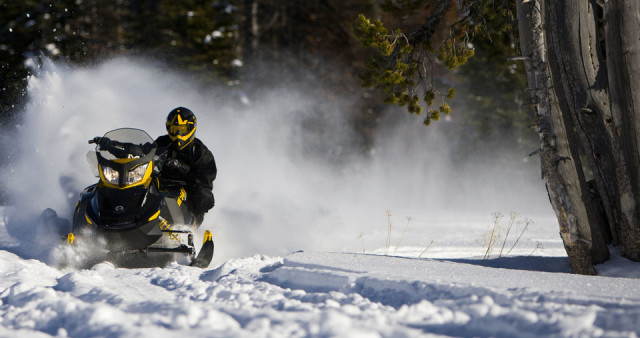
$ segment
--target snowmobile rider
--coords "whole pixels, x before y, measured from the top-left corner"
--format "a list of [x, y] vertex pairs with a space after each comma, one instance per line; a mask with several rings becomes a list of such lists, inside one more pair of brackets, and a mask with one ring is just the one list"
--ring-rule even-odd
[[189, 209], [194, 215], [198, 226], [202, 223], [205, 213], [214, 207], [215, 201], [212, 189], [217, 173], [217, 168], [213, 154], [195, 135], [197, 124], [196, 118], [193, 112], [187, 108], [177, 107], [171, 111], [167, 117], [166, 124], [167, 135], [160, 136], [155, 141], [158, 147], [158, 153], [164, 153], [165, 160], [160, 173], [160, 187], [163, 188], [163, 180], [182, 181], [186, 183], [186, 202]]

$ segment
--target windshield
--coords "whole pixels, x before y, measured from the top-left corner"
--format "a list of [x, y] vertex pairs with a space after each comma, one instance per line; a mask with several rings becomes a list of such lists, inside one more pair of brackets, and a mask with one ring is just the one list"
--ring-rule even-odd
[[[152, 143], [155, 141], [144, 131], [139, 129], [129, 128], [121, 128], [107, 132], [104, 136], [113, 141], [135, 145], [143, 145], [147, 143]], [[99, 150], [99, 146], [96, 146], [95, 151], [90, 151], [85, 155], [94, 176], [96, 177], [100, 177], [97, 154], [99, 152], [104, 159], [113, 160], [117, 158], [113, 154], [106, 150]]]
[[[122, 128], [107, 132], [104, 136], [112, 141], [115, 141], [127, 145], [137, 145], [141, 146], [148, 143], [152, 143], [155, 141], [144, 131], [139, 129], [129, 128]], [[116, 159], [117, 157], [108, 150], [99, 150], [99, 147], [96, 147], [96, 151], [100, 152], [101, 156], [108, 160]], [[136, 150], [141, 150], [141, 148], [136, 148]]]

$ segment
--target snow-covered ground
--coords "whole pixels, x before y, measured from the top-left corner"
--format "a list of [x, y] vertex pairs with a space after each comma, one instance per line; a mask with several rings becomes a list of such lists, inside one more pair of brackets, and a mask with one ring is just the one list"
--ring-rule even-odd
[[[30, 100], [16, 135], [0, 134], [2, 144], [14, 145], [0, 179], [13, 198], [11, 207], [0, 207], [0, 216], [16, 212], [34, 219], [17, 229], [20, 238], [10, 237], [2, 220], [0, 224], [0, 337], [74, 336], [131, 337], [201, 337], [210, 336], [255, 337], [339, 336], [350, 337], [477, 336], [579, 336], [634, 337], [640, 333], [640, 266], [625, 259], [612, 247], [612, 260], [597, 267], [599, 277], [572, 275], [539, 174], [515, 170], [503, 163], [452, 163], [436, 126], [427, 133], [407, 113], [395, 118], [406, 122], [386, 128], [369, 159], [327, 166], [327, 153], [316, 149], [341, 149], [350, 138], [337, 105], [335, 117], [325, 117], [323, 130], [307, 129], [315, 123], [313, 106], [319, 103], [290, 88], [280, 88], [248, 105], [223, 105], [225, 98], [204, 93], [184, 78], [141, 62], [114, 60], [94, 68], [74, 69], [47, 63], [29, 83]], [[153, 137], [163, 133], [165, 115], [178, 104], [190, 107], [198, 114], [198, 136], [212, 149], [220, 168], [215, 187], [217, 205], [200, 228], [212, 230], [217, 250], [210, 268], [202, 269], [173, 264], [164, 268], [123, 269], [104, 262], [84, 270], [57, 265], [57, 239], [36, 221], [43, 208], [54, 208], [63, 218], [78, 197], [73, 192], [95, 181], [85, 162], [86, 140], [115, 128], [126, 126], [146, 129]], [[494, 246], [486, 245], [493, 232]]]
[[[281, 256], [254, 255], [228, 259], [219, 265], [213, 264], [207, 269], [194, 268], [173, 263], [164, 268], [134, 269], [118, 268], [107, 262], [98, 264], [89, 269], [59, 268], [46, 250], [32, 254], [36, 259], [27, 259], [30, 245], [17, 246], [0, 222], [0, 337], [68, 336], [141, 337], [219, 336], [230, 337], [295, 337], [318, 336], [365, 337], [470, 336], [536, 337], [541, 336], [604, 336], [634, 337], [640, 333], [640, 269], [613, 250], [613, 259], [597, 267], [600, 277], [572, 275], [560, 243], [549, 236], [524, 234], [514, 249], [506, 254], [516, 239], [509, 240], [500, 258], [500, 241], [489, 258], [485, 259], [486, 249], [473, 242], [451, 240], [422, 247], [401, 245], [402, 239], [397, 231], [391, 245], [364, 252], [294, 252]], [[470, 221], [466, 227], [456, 226], [464, 233], [473, 233], [476, 226]]]
[[[173, 264], [165, 268], [141, 269], [120, 269], [108, 263], [101, 263], [88, 270], [63, 271], [36, 260], [27, 260], [0, 249], [0, 336], [15, 337], [59, 336], [178, 337], [182, 336], [269, 337], [339, 336], [344, 337], [412, 337], [429, 335], [526, 337], [547, 336], [637, 336], [640, 332], [640, 278], [580, 276], [567, 273], [568, 265], [566, 257], [518, 256], [484, 261], [480, 259], [434, 259], [395, 257], [356, 253], [317, 253], [295, 252], [283, 257], [253, 256], [226, 260], [222, 265], [205, 270]], [[621, 267], [626, 263], [617, 257], [607, 265]]]

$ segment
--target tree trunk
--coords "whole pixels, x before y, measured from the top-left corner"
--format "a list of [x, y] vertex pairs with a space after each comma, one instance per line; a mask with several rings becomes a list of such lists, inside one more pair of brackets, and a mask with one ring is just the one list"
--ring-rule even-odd
[[[597, 0], [517, 0], [522, 51], [531, 60], [526, 64], [529, 85], [535, 97], [541, 138], [541, 153], [542, 171], [552, 204], [559, 221], [562, 236], [574, 273], [595, 273], [593, 265], [608, 259], [608, 244], [621, 245], [624, 257], [640, 262], [640, 99], [640, 45], [637, 41], [637, 32], [640, 28], [640, 3], [633, 1], [609, 0], [600, 5]], [[593, 173], [594, 185], [590, 191], [579, 154], [584, 154]], [[604, 37], [598, 23], [602, 17], [599, 13], [604, 13]], [[606, 68], [603, 54], [602, 47], [606, 49]]]
[[566, 118], [560, 110], [552, 86], [547, 54], [549, 50], [546, 44], [543, 26], [545, 11], [542, 1], [518, 0], [517, 2], [520, 37], [523, 54], [530, 60], [525, 64], [527, 72], [528, 84], [535, 102], [537, 123], [541, 144], [540, 150], [542, 177], [547, 189], [552, 206], [558, 218], [561, 236], [571, 264], [572, 269], [575, 273], [588, 274], [596, 274], [591, 258], [591, 240], [590, 217], [587, 206], [590, 201], [576, 147], [575, 136], [572, 130], [571, 120]]
[[258, 20], [258, 4], [256, 0], [245, 0], [244, 3], [245, 8], [244, 29], [245, 40], [244, 61], [247, 64], [251, 64], [256, 56], [258, 48], [259, 31]]
[[621, 161], [616, 173], [620, 181], [618, 220], [612, 226], [615, 243], [621, 245], [624, 256], [635, 261], [640, 261], [640, 230], [639, 226], [640, 170], [640, 139], [640, 45], [638, 41], [638, 30], [640, 26], [640, 4], [636, 1], [610, 0], [605, 3], [605, 39], [609, 87], [611, 97], [612, 127], [612, 138], [619, 144]]
[[[597, 194], [595, 200], [586, 195], [582, 197], [587, 213], [586, 219], [591, 235], [585, 239], [592, 242], [591, 253], [593, 263], [602, 263], [609, 258], [608, 246], [610, 239], [609, 224], [615, 224], [614, 210], [619, 210], [618, 196], [619, 186], [616, 176], [616, 168], [620, 162], [605, 121], [610, 116], [609, 99], [607, 91], [606, 70], [602, 61], [602, 54], [599, 48], [596, 21], [597, 17], [593, 2], [581, 0], [552, 1], [546, 0], [548, 22], [546, 26], [549, 62], [553, 81], [554, 92], [557, 96], [570, 134], [574, 129], [577, 137], [571, 140], [575, 159], [580, 152], [584, 153], [592, 170], [595, 183], [592, 195]], [[582, 164], [576, 160], [582, 193], [589, 194]], [[594, 203], [602, 203], [602, 209]]]

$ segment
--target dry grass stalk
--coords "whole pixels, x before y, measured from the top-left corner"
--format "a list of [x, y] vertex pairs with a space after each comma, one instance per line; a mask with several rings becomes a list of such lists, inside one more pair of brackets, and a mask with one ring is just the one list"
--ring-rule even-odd
[[501, 235], [500, 234], [500, 225], [501, 219], [503, 215], [499, 211], [492, 214], [494, 218], [494, 224], [492, 229], [488, 236], [485, 236], [485, 243], [482, 247], [486, 246], [485, 255], [484, 253], [483, 260], [489, 259], [492, 254], [495, 244], [499, 239]]
[[364, 236], [364, 232], [362, 232], [358, 234], [358, 238], [361, 240], [362, 248], [362, 253], [363, 253], [367, 252], [365, 250], [364, 238], [363, 240]]
[[391, 233], [392, 227], [391, 216], [391, 212], [390, 210], [386, 210], [387, 217], [388, 221], [388, 232], [386, 241], [385, 246], [385, 250], [384, 255], [388, 255], [390, 246], [391, 244]]
[[515, 242], [512, 246], [507, 253], [507, 255], [509, 254], [518, 243], [520, 239], [524, 233], [528, 228], [531, 223], [533, 223], [534, 222], [530, 219], [526, 218], [518, 222], [518, 225], [520, 225], [524, 224], [524, 226], [522, 230], [517, 238]]
[[536, 249], [535, 247], [532, 252], [529, 255], [529, 256], [533, 255], [534, 252], [538, 249], [544, 249], [543, 244], [539, 241], [537, 241]]
[[511, 212], [510, 217], [509, 224], [507, 228], [507, 233], [506, 231], [505, 237], [503, 241], [502, 246], [499, 253], [498, 257], [500, 258], [501, 257], [507, 240], [510, 232], [515, 222], [515, 221], [519, 215], [515, 212]]
[[419, 258], [420, 258], [424, 255], [434, 242], [434, 240], [431, 240], [431, 242], [429, 244], [418, 257]]
[[407, 222], [404, 228], [400, 239], [397, 243], [394, 252], [394, 254], [395, 256], [398, 249], [399, 246], [403, 240], [408, 229], [408, 226], [411, 220], [411, 217], [407, 217]]

